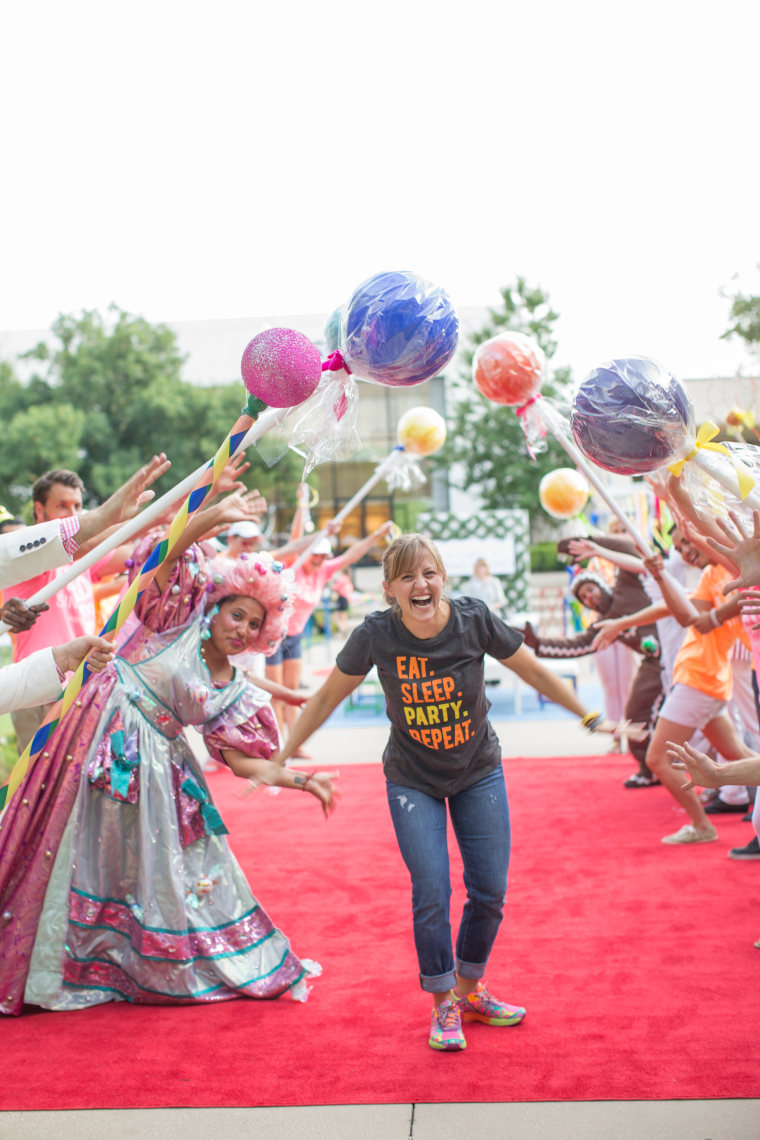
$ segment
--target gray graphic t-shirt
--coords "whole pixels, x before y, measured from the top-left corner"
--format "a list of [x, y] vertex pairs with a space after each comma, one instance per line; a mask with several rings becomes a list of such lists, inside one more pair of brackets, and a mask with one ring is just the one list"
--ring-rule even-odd
[[396, 783], [421, 790], [439, 799], [452, 795], [476, 783], [501, 762], [501, 747], [487, 716], [489, 705], [484, 688], [484, 654], [501, 660], [510, 657], [522, 643], [522, 636], [495, 616], [483, 602], [469, 597], [450, 599], [451, 613], [446, 627], [432, 639], [418, 639], [406, 629], [402, 621], [389, 610], [371, 613], [349, 638], [335, 661], [339, 670], [347, 675], [365, 675], [374, 664], [384, 691], [391, 732], [383, 757], [385, 775]]

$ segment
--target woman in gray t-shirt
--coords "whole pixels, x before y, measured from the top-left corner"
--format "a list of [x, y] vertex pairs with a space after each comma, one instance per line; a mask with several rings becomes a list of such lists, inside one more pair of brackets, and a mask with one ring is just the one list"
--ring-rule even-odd
[[[482, 601], [468, 597], [450, 599], [445, 595], [446, 573], [438, 549], [422, 535], [406, 534], [390, 543], [383, 558], [384, 590], [391, 609], [371, 614], [350, 636], [325, 684], [308, 702], [277, 759], [284, 763], [376, 665], [392, 727], [383, 758], [390, 809], [400, 849], [411, 876], [414, 932], [422, 989], [433, 994], [434, 1006], [428, 1043], [437, 1050], [455, 1050], [467, 1047], [460, 1022], [475, 1020], [496, 1026], [518, 1025], [526, 1010], [493, 998], [482, 981], [502, 916], [509, 857], [509, 816], [499, 742], [489, 721], [484, 681], [484, 656], [487, 652], [548, 698], [581, 717], [586, 728], [600, 728], [600, 715], [587, 713], [568, 684], [544, 668], [522, 644], [522, 636], [497, 618]], [[467, 898], [453, 953], [449, 908], [451, 890], [447, 841], [447, 805], [464, 864]]]

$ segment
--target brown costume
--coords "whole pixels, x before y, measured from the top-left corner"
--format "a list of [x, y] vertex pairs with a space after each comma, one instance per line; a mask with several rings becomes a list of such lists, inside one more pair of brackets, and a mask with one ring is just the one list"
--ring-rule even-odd
[[[639, 766], [641, 775], [649, 780], [651, 774], [645, 762], [650, 733], [657, 716], [663, 696], [659, 658], [660, 651], [655, 624], [650, 624], [625, 630], [618, 639], [643, 657], [629, 690], [624, 715], [627, 720], [645, 723], [650, 731], [643, 741], [630, 743], [630, 749]], [[617, 619], [649, 607], [651, 602], [642, 585], [640, 575], [619, 567], [613, 584], [608, 586], [593, 575], [579, 574], [573, 583], [573, 588], [584, 579], [597, 582], [604, 594], [599, 613], [601, 619]], [[559, 659], [583, 656], [593, 652], [592, 643], [598, 631], [598, 624], [594, 623], [585, 630], [570, 638], [540, 638], [529, 625], [525, 631], [525, 643], [540, 657]], [[634, 543], [626, 536], [592, 537], [597, 545], [614, 551], [639, 556]], [[572, 539], [566, 539], [557, 544], [558, 552], [565, 554]]]

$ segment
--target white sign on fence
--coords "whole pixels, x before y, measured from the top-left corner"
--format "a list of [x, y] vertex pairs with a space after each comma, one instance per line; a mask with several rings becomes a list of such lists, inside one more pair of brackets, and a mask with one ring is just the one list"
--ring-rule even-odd
[[436, 539], [435, 543], [440, 551], [449, 577], [454, 578], [472, 578], [474, 562], [478, 559], [485, 559], [493, 575], [513, 575], [516, 570], [514, 535], [508, 535], [503, 537], [479, 537], [475, 536], [459, 539]]

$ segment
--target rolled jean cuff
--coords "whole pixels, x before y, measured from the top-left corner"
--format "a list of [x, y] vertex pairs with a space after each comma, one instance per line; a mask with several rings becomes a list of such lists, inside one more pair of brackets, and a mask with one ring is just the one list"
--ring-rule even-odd
[[463, 978], [474, 981], [480, 981], [485, 975], [487, 963], [470, 963], [457, 958], [456, 965], [456, 972]]
[[422, 990], [429, 993], [443, 993], [453, 989], [456, 984], [456, 975], [453, 970], [442, 975], [432, 976], [419, 975], [420, 983]]

